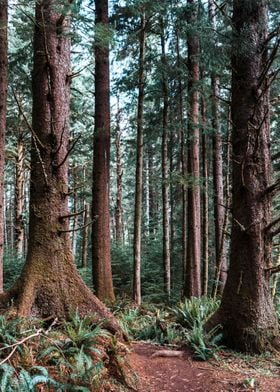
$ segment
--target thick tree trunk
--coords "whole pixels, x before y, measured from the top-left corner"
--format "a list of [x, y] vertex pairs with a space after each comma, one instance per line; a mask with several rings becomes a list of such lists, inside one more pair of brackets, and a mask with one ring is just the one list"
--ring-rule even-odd
[[142, 217], [143, 169], [143, 126], [144, 104], [144, 84], [145, 74], [144, 70], [145, 58], [146, 25], [146, 18], [144, 13], [141, 17], [141, 24], [139, 42], [140, 50], [139, 63], [138, 98], [137, 121], [137, 146], [136, 169], [135, 207], [134, 224], [134, 257], [133, 280], [133, 299], [137, 305], [141, 305], [141, 239]]
[[24, 206], [24, 182], [25, 178], [24, 173], [24, 144], [23, 139], [21, 134], [19, 134], [17, 142], [17, 148], [16, 171], [15, 196], [15, 245], [18, 258], [23, 256], [24, 246], [24, 222], [23, 218]]
[[5, 144], [6, 122], [7, 93], [8, 75], [7, 45], [7, 35], [8, 13], [8, 2], [4, 0], [0, 2], [0, 26], [1, 24], [0, 33], [0, 294], [3, 290], [3, 264], [4, 242], [4, 175], [5, 153]]
[[[111, 266], [110, 245], [110, 209], [109, 205], [110, 155], [110, 113], [109, 80], [109, 42], [102, 45], [97, 43], [95, 46], [95, 115], [94, 148], [93, 182], [92, 215], [93, 220], [92, 233], [93, 282], [94, 288], [97, 296], [102, 300], [113, 302], [115, 298], [114, 295]], [[95, 0], [96, 12], [96, 25], [100, 24], [106, 29], [108, 29], [108, 0]]]
[[169, 181], [168, 158], [168, 138], [169, 140], [168, 121], [169, 104], [168, 99], [168, 85], [166, 75], [167, 70], [166, 69], [167, 65], [165, 45], [165, 39], [164, 22], [162, 21], [161, 41], [163, 73], [162, 80], [163, 106], [162, 133], [162, 187], [163, 219], [163, 259], [164, 281], [164, 291], [168, 298], [170, 297], [171, 283], [170, 256], [170, 223], [169, 208], [170, 210], [169, 201]]
[[68, 28], [69, 23], [68, 18], [57, 13], [54, 9], [55, 1], [46, 0], [36, 4], [36, 20], [34, 40], [33, 101], [32, 124], [31, 178], [30, 201], [30, 234], [27, 259], [21, 276], [11, 291], [2, 296], [2, 300], [14, 297], [19, 314], [23, 316], [31, 314], [40, 317], [63, 317], [68, 315], [69, 311], [77, 309], [82, 314], [96, 312], [98, 317], [108, 319], [107, 328], [115, 332], [121, 331], [114, 318], [101, 302], [96, 298], [86, 286], [79, 275], [73, 261], [69, 234], [68, 213], [68, 168], [67, 159], [69, 148], [68, 142], [69, 98], [70, 43]]
[[269, 91], [267, 79], [263, 77], [267, 63], [267, 51], [265, 47], [267, 36], [267, 1], [259, 0], [252, 2], [245, 0], [234, 0], [233, 5], [233, 24], [234, 28], [232, 62], [232, 116], [233, 132], [232, 136], [233, 150], [232, 172], [233, 177], [232, 184], [233, 194], [232, 207], [233, 219], [231, 243], [230, 265], [229, 272], [223, 295], [220, 310], [208, 321], [208, 328], [216, 324], [222, 324], [227, 344], [236, 349], [255, 352], [262, 352], [268, 348], [278, 334], [278, 328], [270, 291], [270, 274], [268, 269], [271, 263], [272, 238], [267, 229], [271, 221], [271, 212], [272, 206], [271, 195], [266, 190], [271, 184], [271, 167], [269, 121]]
[[[201, 213], [200, 208], [200, 162], [199, 157], [200, 153], [199, 148], [199, 96], [197, 83], [199, 82], [199, 57], [200, 51], [199, 38], [196, 33], [192, 32], [188, 37], [188, 67], [189, 75], [188, 90], [189, 94], [188, 101], [189, 105], [188, 116], [188, 141], [189, 145], [188, 154], [188, 174], [190, 181], [188, 192], [188, 216], [187, 224], [188, 232], [187, 255], [184, 295], [187, 297], [199, 297], [201, 294], [200, 260], [201, 256], [201, 226], [200, 217]], [[198, 4], [193, 0], [187, 0], [190, 7], [188, 14], [188, 24], [196, 23], [197, 19], [197, 10]]]

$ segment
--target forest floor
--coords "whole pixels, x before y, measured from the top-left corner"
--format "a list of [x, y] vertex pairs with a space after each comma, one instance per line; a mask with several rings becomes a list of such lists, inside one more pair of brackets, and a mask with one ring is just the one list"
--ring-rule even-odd
[[247, 391], [262, 392], [280, 392], [280, 356], [266, 357], [251, 357], [242, 355], [234, 354], [228, 351], [219, 352], [218, 359], [205, 362], [193, 360], [191, 353], [185, 352], [183, 357], [151, 357], [158, 350], [165, 350], [166, 348], [147, 343], [140, 342], [132, 344], [131, 351], [129, 355], [131, 364], [135, 370], [139, 377], [139, 383], [138, 392], [182, 392], [186, 391], [191, 392], [243, 392]]

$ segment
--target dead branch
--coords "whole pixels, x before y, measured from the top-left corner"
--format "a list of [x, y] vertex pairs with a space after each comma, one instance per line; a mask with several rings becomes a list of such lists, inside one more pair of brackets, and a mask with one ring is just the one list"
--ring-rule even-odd
[[280, 217], [278, 217], [278, 218], [271, 222], [265, 229], [265, 231], [269, 231], [271, 228], [279, 223], [280, 223]]
[[84, 209], [80, 211], [79, 211], [69, 214], [62, 216], [59, 217], [60, 220], [66, 219], [77, 216], [83, 214], [86, 210]]
[[280, 191], [280, 177], [277, 181], [266, 189], [263, 194], [264, 196], [268, 194], [271, 194], [273, 196]]
[[59, 169], [66, 161], [68, 157], [71, 153], [75, 147], [78, 141], [80, 140], [81, 136], [80, 134], [73, 143], [71, 147], [69, 149], [62, 161], [57, 166], [56, 164], [55, 169]]
[[81, 230], [82, 230], [89, 226], [93, 224], [93, 222], [97, 219], [94, 219], [92, 220], [88, 223], [82, 226], [79, 226], [79, 227], [67, 230], [59, 230], [60, 235], [62, 233], [64, 233], [75, 232]]
[[269, 274], [270, 275], [272, 275], [280, 272], [280, 265], [278, 265], [273, 267], [272, 267], [265, 270], [265, 272]]

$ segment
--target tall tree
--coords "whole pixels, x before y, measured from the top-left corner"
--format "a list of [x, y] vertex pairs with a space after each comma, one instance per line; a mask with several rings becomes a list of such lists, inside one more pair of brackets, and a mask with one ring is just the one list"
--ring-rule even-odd
[[110, 245], [110, 220], [109, 201], [110, 159], [110, 92], [109, 87], [110, 83], [109, 68], [109, 31], [108, 8], [108, 0], [95, 0], [96, 25], [95, 56], [95, 118], [94, 141], [93, 146], [94, 152], [93, 175], [92, 210], [93, 225], [92, 228], [92, 248], [93, 270], [93, 283], [96, 294], [100, 299], [113, 302], [115, 298], [114, 295], [111, 266]]
[[5, 144], [6, 122], [7, 93], [8, 75], [8, 62], [7, 48], [8, 44], [7, 39], [8, 10], [8, 1], [2, 0], [0, 3], [0, 72], [0, 292], [4, 291], [3, 290], [3, 263], [4, 241], [4, 175], [5, 153]]
[[138, 88], [138, 97], [137, 120], [137, 141], [136, 174], [135, 196], [134, 229], [134, 241], [133, 245], [134, 253], [133, 286], [133, 299], [137, 305], [141, 305], [141, 237], [142, 221], [143, 177], [143, 143], [144, 139], [143, 134], [144, 104], [144, 94], [145, 72], [144, 66], [145, 62], [146, 36], [146, 16], [144, 10], [141, 19], [141, 23], [139, 35], [139, 65]]
[[208, 322], [208, 327], [218, 324], [222, 325], [227, 344], [237, 349], [255, 352], [261, 352], [274, 343], [274, 339], [278, 334], [278, 327], [270, 291], [271, 263], [272, 239], [274, 224], [271, 220], [272, 200], [272, 192], [276, 188], [271, 186], [272, 178], [271, 159], [270, 152], [269, 85], [270, 81], [267, 76], [268, 68], [272, 58], [268, 59], [267, 40], [267, 0], [250, 1], [246, 0], [234, 0], [233, 5], [232, 95], [232, 152], [233, 156], [232, 165], [232, 212], [233, 216], [231, 240], [230, 266], [220, 308]]
[[162, 17], [161, 22], [161, 44], [162, 66], [162, 84], [163, 106], [162, 133], [162, 189], [163, 211], [163, 259], [164, 281], [164, 289], [168, 298], [170, 297], [171, 285], [170, 254], [170, 220], [169, 188], [169, 179], [168, 156], [168, 146], [169, 134], [168, 127], [169, 107], [168, 90], [167, 69], [166, 46], [166, 42], [164, 21]]
[[2, 301], [13, 298], [19, 314], [24, 316], [31, 314], [44, 317], [53, 316], [63, 317], [67, 315], [71, 309], [78, 309], [81, 314], [96, 312], [99, 316], [108, 320], [108, 327], [115, 331], [120, 330], [113, 317], [105, 307], [84, 284], [76, 269], [73, 260], [69, 235], [68, 188], [68, 157], [70, 153], [68, 131], [69, 115], [70, 81], [69, 75], [70, 65], [69, 19], [67, 15], [67, 5], [59, 14], [55, 1], [44, 0], [36, 3], [35, 18], [34, 49], [34, 64], [32, 80], [33, 105], [32, 118], [32, 138], [31, 165], [29, 240], [27, 258], [22, 274], [11, 290], [0, 297]]
[[200, 208], [200, 162], [199, 158], [200, 150], [199, 114], [199, 99], [198, 84], [200, 76], [199, 62], [200, 48], [199, 38], [195, 28], [198, 16], [198, 2], [194, 0], [188, 0], [188, 14], [187, 21], [190, 26], [195, 26], [189, 33], [187, 42], [188, 48], [188, 70], [189, 74], [188, 85], [188, 141], [189, 145], [188, 152], [188, 174], [189, 178], [188, 197], [188, 207], [187, 228], [188, 234], [186, 267], [184, 295], [188, 297], [198, 297], [201, 293], [200, 261], [201, 251], [201, 226], [200, 217], [201, 213]]
[[[216, 70], [213, 70], [211, 77], [212, 101], [212, 121], [213, 135], [212, 139], [213, 145], [213, 177], [214, 209], [215, 231], [215, 249], [216, 263], [215, 267], [216, 271], [216, 277], [213, 288], [213, 293], [215, 290], [217, 280], [218, 283], [218, 293], [221, 294], [225, 284], [227, 273], [227, 264], [223, 241], [223, 229], [225, 217], [225, 213], [223, 189], [223, 165], [222, 144], [219, 97], [220, 93], [220, 78]], [[216, 9], [214, 0], [208, 0], [209, 8], [209, 15], [210, 23], [214, 31], [216, 28]]]

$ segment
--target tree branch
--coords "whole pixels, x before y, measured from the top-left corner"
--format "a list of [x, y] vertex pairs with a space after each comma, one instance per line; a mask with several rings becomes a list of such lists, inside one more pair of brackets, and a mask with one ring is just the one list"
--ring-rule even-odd
[[57, 169], [59, 169], [66, 161], [68, 157], [75, 147], [75, 146], [80, 139], [81, 137], [81, 135], [79, 135], [73, 143], [72, 145], [69, 149], [67, 153], [63, 159], [59, 164], [54, 167]]
[[83, 209], [83, 210], [72, 213], [67, 215], [61, 216], [58, 218], [61, 220], [66, 219], [80, 215], [84, 213], [85, 211], [85, 209]]
[[87, 227], [91, 225], [96, 219], [91, 220], [89, 223], [88, 223], [82, 226], [79, 226], [79, 227], [67, 230], [60, 230], [58, 231], [60, 234], [63, 233], [75, 232], [81, 230], [82, 230]]

